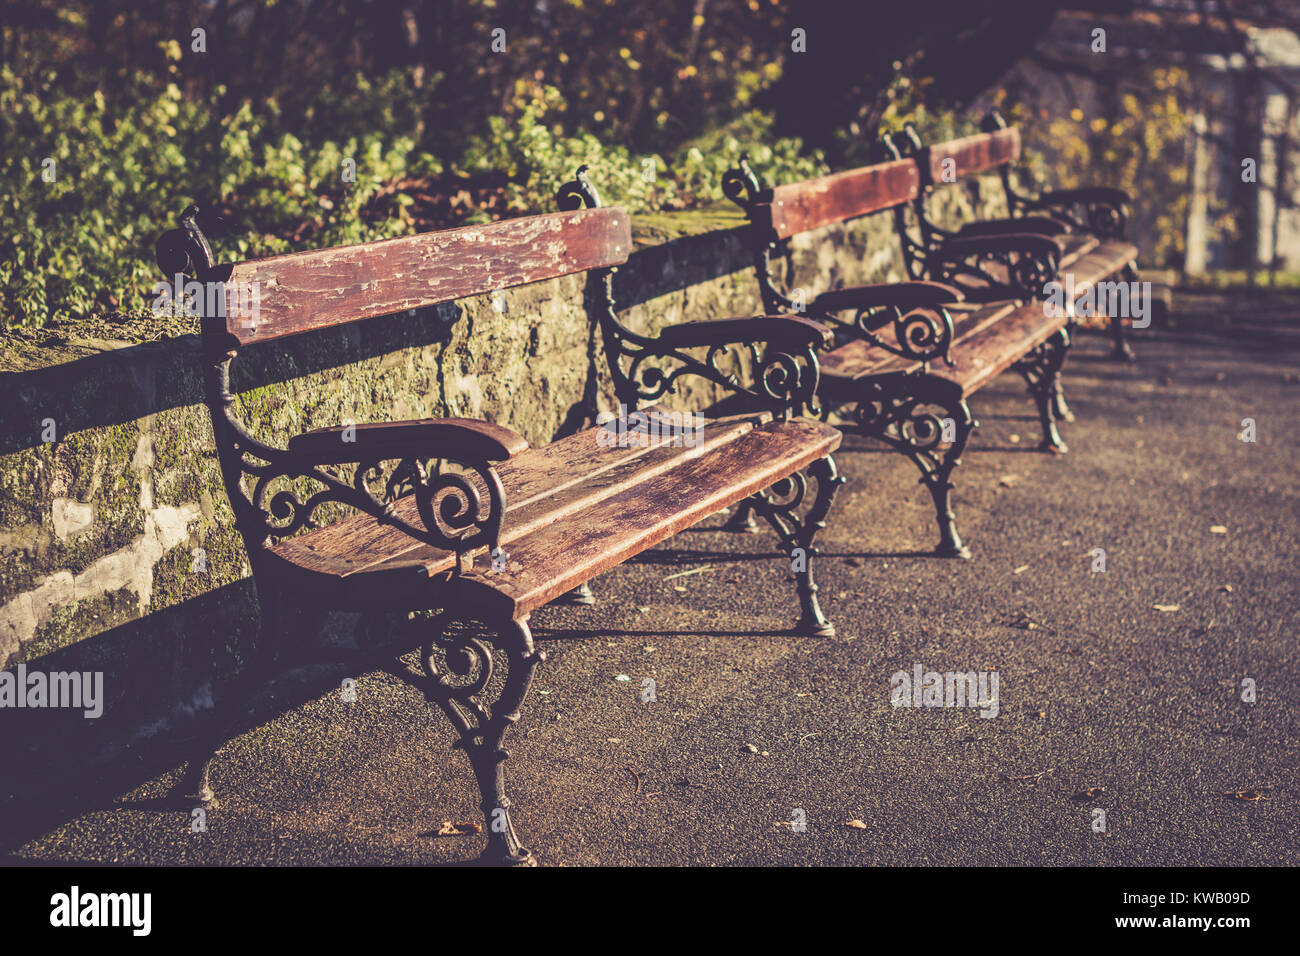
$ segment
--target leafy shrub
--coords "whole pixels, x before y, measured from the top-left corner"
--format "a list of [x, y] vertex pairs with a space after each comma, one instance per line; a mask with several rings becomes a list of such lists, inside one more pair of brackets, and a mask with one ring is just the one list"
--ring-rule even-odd
[[[283, 129], [274, 99], [257, 110], [247, 101], [221, 116], [208, 104], [186, 99], [175, 79], [181, 51], [174, 41], [159, 44], [173, 71], [169, 80], [138, 71], [111, 94], [69, 95], [66, 82], [51, 70], [32, 81], [0, 67], [0, 132], [6, 143], [25, 144], [0, 158], [0, 173], [14, 187], [0, 203], [0, 302], [5, 324], [29, 325], [107, 310], [137, 311], [151, 305], [158, 276], [152, 245], [191, 201], [220, 214], [227, 228], [212, 237], [219, 256], [226, 261], [357, 242], [507, 215], [553, 211], [555, 189], [585, 163], [603, 200], [638, 212], [686, 208], [722, 199], [720, 177], [747, 150], [759, 174], [773, 183], [825, 173], [822, 156], [804, 157], [796, 140], [771, 140], [769, 117], [755, 111], [682, 146], [669, 163], [659, 154], [635, 155], [588, 132], [566, 133], [567, 105], [555, 88], [520, 82], [503, 115], [488, 117], [485, 133], [469, 138], [446, 164], [416, 148], [422, 134], [421, 102], [434, 94], [435, 77], [415, 97], [400, 73], [376, 82], [360, 78], [322, 92], [322, 106], [309, 109], [296, 130]], [[454, 208], [429, 209], [428, 195], [450, 189], [463, 195]], [[477, 195], [464, 184], [486, 180], [500, 195]], [[52, 182], [41, 178], [46, 157], [54, 161]]]
[[[0, 305], [7, 324], [42, 325], [48, 320], [110, 309], [145, 308], [158, 277], [152, 244], [190, 201], [204, 201], [228, 216], [236, 232], [220, 242], [222, 258], [270, 255], [300, 247], [308, 234], [316, 245], [343, 244], [413, 231], [401, 194], [384, 204], [382, 216], [374, 216], [373, 201], [388, 183], [404, 176], [437, 174], [442, 168], [428, 155], [415, 155], [414, 137], [379, 128], [341, 141], [328, 140], [310, 148], [290, 132], [270, 130], [275, 103], [268, 103], [267, 117], [256, 115], [247, 102], [226, 117], [214, 118], [205, 104], [185, 100], [178, 85], [137, 73], [109, 98], [97, 90], [87, 98], [66, 95], [54, 71], [27, 82], [0, 66], [0, 139], [16, 146], [0, 157], [0, 174], [11, 187], [0, 201]], [[344, 159], [355, 161], [355, 183], [343, 181]], [[175, 43], [166, 45], [170, 60], [180, 58]]]

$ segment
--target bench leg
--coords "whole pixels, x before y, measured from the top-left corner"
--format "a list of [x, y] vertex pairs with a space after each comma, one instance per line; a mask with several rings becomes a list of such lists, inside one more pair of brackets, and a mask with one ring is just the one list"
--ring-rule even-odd
[[736, 505], [733, 513], [722, 526], [722, 530], [731, 532], [744, 533], [757, 533], [760, 529], [755, 517], [756, 506], [752, 499], [744, 499]]
[[555, 603], [582, 606], [593, 606], [597, 603], [595, 595], [589, 584], [585, 583], [561, 596]]
[[[1128, 342], [1123, 318], [1118, 316], [1111, 316], [1110, 323], [1114, 344], [1111, 354], [1112, 359], [1128, 362], [1136, 361], [1136, 357]], [[1137, 269], [1130, 265], [1121, 272], [1121, 279], [1126, 282], [1136, 282], [1138, 277]]]
[[1061, 329], [1045, 342], [1015, 365], [1016, 370], [1025, 378], [1029, 392], [1036, 403], [1043, 435], [1039, 450], [1057, 454], [1065, 454], [1069, 448], [1062, 439], [1057, 428], [1057, 401], [1061, 392], [1060, 374], [1070, 343], [1070, 335], [1068, 329]]
[[[484, 638], [484, 632], [465, 620], [444, 612], [431, 623], [431, 632], [420, 653], [426, 677], [421, 686], [427, 699], [441, 707], [461, 738], [455, 746], [467, 752], [480, 792], [488, 843], [480, 862], [499, 865], [536, 865], [532, 854], [521, 844], [510, 815], [511, 802], [504, 789], [504, 764], [510, 755], [502, 746], [506, 734], [517, 722], [535, 670], [545, 655], [535, 649], [527, 618], [488, 625], [496, 637]], [[486, 696], [493, 688], [494, 650], [504, 654], [508, 670], [494, 701], [486, 701]], [[442, 659], [442, 668], [435, 658], [435, 650]]]
[[1066, 400], [1059, 374], [1054, 385], [1053, 404], [1053, 413], [1057, 421], [1074, 422], [1075, 417]]
[[[839, 475], [833, 457], [827, 456], [811, 464], [805, 473], [797, 472], [783, 479], [757, 495], [744, 501], [752, 503], [752, 509], [763, 516], [780, 536], [783, 551], [790, 555], [801, 607], [801, 615], [795, 626], [796, 633], [827, 637], [834, 636], [835, 628], [824, 616], [817, 598], [818, 588], [812, 576], [812, 559], [818, 551], [812, 544], [816, 533], [826, 525], [826, 519], [837, 489], [846, 480]], [[800, 509], [808, 499], [808, 477], [816, 483], [816, 494], [807, 510], [801, 514]]]
[[935, 556], [968, 559], [972, 556], [958, 532], [951, 504], [952, 473], [959, 464], [972, 430], [978, 426], [958, 385], [922, 372], [864, 382], [864, 393], [854, 412], [854, 418], [862, 433], [884, 442], [908, 455], [921, 473], [921, 483], [925, 484], [933, 499], [941, 540], [934, 550]]

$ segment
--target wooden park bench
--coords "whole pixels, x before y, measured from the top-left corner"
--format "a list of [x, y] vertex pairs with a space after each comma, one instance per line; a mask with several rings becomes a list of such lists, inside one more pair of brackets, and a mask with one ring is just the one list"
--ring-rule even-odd
[[[578, 181], [560, 190], [565, 212], [219, 266], [191, 208], [158, 243], [158, 262], [166, 276], [190, 275], [226, 305], [201, 316], [208, 402], [226, 490], [247, 551], [263, 616], [254, 662], [244, 673], [248, 693], [284, 666], [295, 646], [300, 660], [328, 610], [363, 612], [359, 634], [396, 611], [402, 640], [378, 655], [391, 664], [399, 653], [419, 646], [423, 673], [392, 665], [448, 714], [477, 777], [488, 836], [487, 861], [531, 862], [516, 834], [503, 781], [503, 737], [516, 720], [540, 660], [528, 623], [531, 613], [607, 570], [742, 499], [750, 499], [776, 530], [794, 573], [801, 610], [798, 632], [834, 634], [818, 603], [809, 559], [840, 481], [830, 454], [840, 443], [840, 432], [819, 420], [796, 417], [816, 394], [818, 348], [829, 333], [811, 320], [748, 318], [680, 326], [663, 343], [643, 338], [641, 347], [677, 362], [676, 375], [694, 373], [749, 400], [753, 410], [685, 428], [682, 415], [653, 407], [535, 448], [503, 425], [459, 417], [322, 427], [275, 447], [252, 434], [240, 419], [229, 370], [241, 348], [274, 349], [283, 337], [586, 271], [590, 285], [608, 292], [612, 275], [632, 249], [628, 213], [620, 208], [579, 208], [586, 186]], [[243, 719], [237, 706], [202, 733], [177, 793], [213, 806], [209, 767], [213, 755]], [[731, 343], [765, 344], [769, 368], [756, 389], [743, 389], [715, 358]], [[608, 294], [593, 301], [606, 330], [619, 326]]]
[[[974, 269], [987, 256], [997, 256], [1004, 267], [1002, 301], [972, 301], [954, 284], [924, 280], [838, 288], [809, 299], [799, 291], [799, 277], [787, 274], [783, 292], [772, 272], [772, 255], [786, 248], [792, 236], [890, 208], [898, 215], [921, 196], [922, 172], [914, 159], [901, 159], [765, 189], [746, 160], [723, 177], [723, 192], [744, 209], [750, 221], [756, 274], [765, 311], [795, 311], [830, 326], [836, 334], [837, 346], [822, 356], [820, 394], [823, 414], [844, 409], [860, 431], [906, 454], [918, 467], [934, 502], [940, 533], [935, 555], [966, 558], [971, 554], [959, 535], [951, 505], [952, 476], [975, 426], [967, 398], [1007, 368], [1024, 376], [1037, 409], [1043, 433], [1040, 449], [1058, 453], [1067, 451], [1058, 431], [1056, 411], [1060, 371], [1069, 343], [1070, 310], [1049, 310], [1035, 298], [1060, 265], [1061, 246], [1049, 236], [1010, 233], [955, 242], [946, 254]], [[753, 525], [752, 514], [739, 508], [729, 527], [749, 530]], [[956, 276], [956, 268], [942, 272], [944, 279]]]
[[[925, 146], [912, 125], [882, 141], [889, 158], [915, 158], [921, 177], [921, 191], [911, 203], [918, 230], [911, 232], [900, 209], [897, 224], [909, 276], [947, 282], [960, 287], [969, 301], [990, 302], [1015, 296], [1019, 283], [1007, 275], [1008, 265], [997, 253], [996, 239], [1014, 235], [1048, 237], [1061, 247], [1054, 278], [1073, 287], [1076, 300], [1083, 299], [1098, 282], [1137, 282], [1137, 247], [1122, 239], [1132, 201], [1124, 191], [1103, 186], [1048, 192], [1034, 198], [1017, 191], [1011, 178], [1021, 155], [1020, 129], [1008, 126], [996, 111], [985, 117], [982, 133]], [[938, 188], [996, 169], [1011, 217], [972, 221], [951, 232], [939, 226], [927, 214], [927, 198]], [[1112, 356], [1126, 361], [1134, 358], [1124, 330], [1132, 318], [1106, 306], [1093, 311], [1107, 311], [1114, 344]], [[972, 258], [970, 251], [993, 239], [991, 254]]]

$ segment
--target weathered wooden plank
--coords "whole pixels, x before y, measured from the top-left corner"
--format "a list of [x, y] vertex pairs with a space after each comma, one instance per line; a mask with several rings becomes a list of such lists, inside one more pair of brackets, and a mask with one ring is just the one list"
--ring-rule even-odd
[[[838, 398], [846, 394], [852, 396], [852, 389], [843, 391], [853, 380], [869, 376], [913, 371], [920, 367], [921, 363], [886, 351], [858, 338], [822, 356], [822, 373], [824, 386]], [[954, 319], [954, 339], [950, 353], [956, 354], [964, 340], [1014, 311], [1016, 303], [999, 303], [977, 308], [964, 308], [960, 305], [948, 307]], [[947, 367], [941, 362], [934, 362], [931, 369], [941, 373]], [[889, 337], [891, 328], [887, 327], [878, 334]]]
[[[706, 422], [700, 435], [691, 437], [692, 445], [663, 435], [657, 440], [617, 442], [617, 435], [598, 427], [521, 454], [497, 467], [506, 494], [507, 510], [502, 529], [502, 546], [632, 482], [647, 479], [687, 457], [703, 455], [748, 431], [766, 416], [740, 415]], [[432, 574], [451, 569], [455, 562], [452, 553], [423, 544], [390, 525], [382, 524], [367, 515], [356, 514], [328, 526], [273, 545], [270, 550], [277, 557], [305, 569], [342, 578], [375, 569], [382, 564], [388, 572], [404, 567], [419, 567]], [[397, 501], [394, 515], [418, 527], [420, 522], [412, 495]], [[662, 422], [673, 422], [661, 408], [646, 411]]]
[[1081, 295], [1094, 283], [1113, 278], [1136, 259], [1139, 250], [1132, 244], [1120, 241], [1108, 241], [1089, 251], [1059, 271], [1062, 282], [1066, 273], [1072, 274], [1076, 293]]
[[920, 178], [916, 164], [911, 160], [898, 160], [850, 170], [811, 180], [779, 186], [774, 189], [771, 202], [756, 207], [755, 222], [761, 228], [770, 229], [777, 238], [784, 238], [830, 224], [892, 207], [915, 198], [919, 194]]
[[603, 499], [564, 521], [556, 522], [514, 543], [506, 570], [491, 573], [479, 568], [453, 582], [465, 600], [520, 618], [597, 575], [836, 450], [842, 437], [836, 429], [815, 420], [798, 419], [761, 425], [708, 455], [689, 458], [658, 476]]
[[[1018, 128], [1011, 127], [990, 133], [982, 133], [932, 145], [923, 150], [919, 162], [927, 172], [929, 185], [958, 180], [962, 177], [980, 173], [1009, 162], [1016, 162], [1021, 154], [1021, 140]], [[945, 167], [946, 160], [952, 160], [952, 165]]]
[[425, 306], [625, 262], [631, 247], [629, 215], [619, 206], [563, 212], [237, 263], [226, 283], [226, 329], [244, 344]]
[[1043, 302], [1034, 301], [1018, 307], [1008, 316], [967, 338], [955, 352], [954, 357], [957, 368], [942, 371], [940, 376], [957, 383], [967, 395], [971, 394], [1049, 338], [1054, 333], [1065, 326], [1068, 320], [1065, 314], [1053, 315]]
[[1063, 247], [1063, 252], [1059, 271], [1063, 271], [1082, 257], [1091, 252], [1099, 246], [1100, 242], [1096, 237], [1089, 234], [1079, 233], [1071, 233], [1056, 237]]

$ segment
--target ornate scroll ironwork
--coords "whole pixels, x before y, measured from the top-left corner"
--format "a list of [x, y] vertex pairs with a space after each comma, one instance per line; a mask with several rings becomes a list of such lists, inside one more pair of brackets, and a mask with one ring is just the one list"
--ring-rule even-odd
[[[1053, 241], [1044, 237], [1027, 237], [1022, 240], [1009, 235], [970, 241], [985, 243], [991, 248], [965, 253], [940, 245], [931, 251], [928, 258], [930, 275], [934, 280], [951, 282], [965, 276], [995, 287], [1008, 289], [1011, 297], [1023, 299], [1041, 298], [1044, 294], [1044, 286], [1055, 278], [1059, 267], [1059, 251], [1051, 252], [1045, 244]], [[995, 265], [1001, 268], [997, 272], [988, 268]]]
[[726, 171], [722, 178], [721, 185], [724, 195], [747, 212], [756, 201], [763, 188], [761, 182], [749, 163], [749, 153], [743, 152], [740, 156], [737, 167]]
[[[527, 618], [481, 625], [476, 622], [444, 611], [431, 618], [417, 615], [407, 623], [420, 645], [421, 675], [399, 666], [391, 671], [418, 688], [444, 712], [459, 736], [454, 748], [464, 750], [474, 771], [480, 794], [488, 842], [483, 861], [516, 865], [534, 865], [534, 859], [518, 838], [510, 812], [512, 805], [504, 786], [504, 765], [510, 754], [503, 746], [506, 735], [517, 722], [537, 667], [546, 655], [535, 647]], [[504, 679], [497, 678], [494, 651], [504, 654], [506, 666]]]
[[[1018, 192], [1012, 182], [1010, 162], [999, 166], [999, 174], [1011, 214], [1045, 213], [1068, 224], [1077, 231], [1091, 233], [1101, 239], [1123, 238], [1127, 226], [1128, 212], [1124, 203], [1099, 196], [1067, 202], [1053, 202], [1047, 199], [1034, 197]], [[1007, 127], [1006, 121], [997, 110], [991, 110], [980, 123], [983, 132], [993, 132]]]
[[[273, 538], [282, 538], [316, 525], [313, 514], [327, 503], [342, 503], [393, 526], [420, 541], [454, 552], [461, 558], [480, 547], [496, 547], [505, 507], [505, 493], [498, 475], [488, 462], [440, 455], [440, 449], [410, 449], [413, 454], [439, 458], [439, 465], [431, 474], [420, 458], [403, 457], [388, 476], [381, 465], [397, 456], [358, 455], [351, 476], [331, 472], [310, 456], [272, 446], [253, 437], [233, 410], [236, 399], [230, 388], [230, 366], [237, 353], [237, 341], [208, 316], [202, 317], [207, 361], [205, 387], [226, 486], [239, 529], [253, 554]], [[163, 234], [156, 246], [159, 267], [169, 274], [190, 273], [201, 281], [215, 281], [219, 274], [210, 245], [198, 225], [199, 207], [189, 206], [181, 216], [182, 227]], [[394, 509], [395, 497], [404, 492], [413, 493], [423, 528], [400, 518]], [[304, 479], [316, 483], [321, 489], [304, 497], [291, 488], [276, 488], [276, 483]], [[453, 461], [465, 470], [444, 473], [442, 461]], [[384, 480], [383, 498], [376, 496], [369, 485]]]
[[1065, 454], [1068, 450], [1057, 429], [1058, 411], [1058, 402], [1064, 403], [1059, 380], [1059, 374], [1064, 362], [1070, 343], [1069, 329], [1061, 329], [1045, 342], [1030, 352], [1013, 366], [1024, 378], [1038, 410], [1043, 436], [1038, 449], [1058, 454]]
[[[900, 356], [927, 364], [937, 359], [943, 359], [948, 366], [953, 367], [948, 355], [955, 333], [953, 321], [947, 309], [938, 306], [907, 309], [894, 305], [866, 306], [855, 313], [852, 327], [854, 336], [865, 339], [873, 345]], [[897, 345], [874, 334], [877, 330], [892, 322]], [[832, 317], [819, 315], [819, 321], [829, 321], [837, 327], [844, 325]]]
[[[271, 446], [251, 436], [233, 410], [235, 399], [229, 388], [230, 354], [215, 356], [208, 373], [210, 403], [229, 496], [245, 540], [259, 544], [317, 526], [314, 515], [320, 507], [329, 503], [345, 504], [432, 546], [464, 556], [477, 549], [496, 547], [506, 506], [505, 492], [497, 472], [487, 461], [457, 459], [430, 448], [430, 457], [438, 456], [438, 466], [430, 472], [421, 458], [403, 457], [388, 474], [382, 466], [394, 456], [360, 457], [350, 477], [333, 473], [308, 456]], [[395, 510], [397, 496], [412, 492], [423, 527], [402, 519]], [[323, 487], [305, 498], [289, 487], [275, 490], [276, 482], [308, 479]], [[452, 461], [465, 470], [457, 472], [442, 471], [444, 461]], [[369, 485], [384, 481], [382, 498]], [[252, 481], [251, 492], [245, 488], [245, 479]]]
[[921, 481], [929, 490], [935, 505], [941, 540], [935, 551], [935, 555], [967, 558], [971, 554], [961, 541], [950, 504], [951, 474], [960, 461], [972, 429], [977, 426], [958, 386], [951, 382], [920, 372], [863, 380], [852, 417], [863, 433], [880, 440], [907, 455], [921, 472]]
[[[839, 475], [833, 458], [828, 456], [811, 463], [806, 472], [796, 472], [744, 501], [742, 511], [749, 509], [762, 515], [778, 534], [783, 550], [791, 556], [801, 608], [801, 615], [794, 628], [798, 633], [827, 636], [835, 635], [834, 627], [824, 616], [817, 598], [818, 587], [813, 579], [811, 561], [818, 551], [812, 543], [816, 533], [826, 525], [826, 519], [837, 489], [846, 480]], [[816, 485], [816, 496], [809, 498], [809, 476]]]
[[[631, 409], [643, 402], [656, 400], [673, 391], [678, 380], [687, 375], [698, 376], [733, 393], [743, 395], [783, 416], [798, 414], [803, 407], [817, 414], [816, 393], [819, 380], [819, 368], [815, 348], [810, 345], [799, 352], [760, 348], [767, 341], [759, 335], [701, 346], [705, 351], [703, 359], [690, 354], [686, 347], [667, 346], [660, 338], [638, 334], [618, 321], [612, 287], [617, 266], [602, 270], [591, 270], [588, 289], [589, 305], [598, 316], [611, 374], [619, 400]], [[563, 208], [598, 207], [600, 199], [587, 180], [583, 165], [574, 180], [560, 187], [556, 200]], [[754, 367], [750, 385], [745, 387], [735, 375], [722, 369], [722, 360], [729, 355], [738, 357], [737, 349], [747, 350]]]

